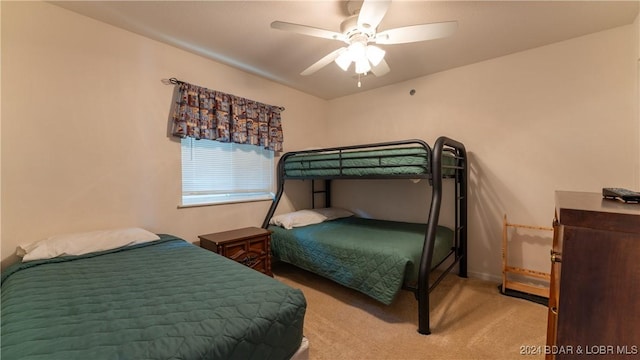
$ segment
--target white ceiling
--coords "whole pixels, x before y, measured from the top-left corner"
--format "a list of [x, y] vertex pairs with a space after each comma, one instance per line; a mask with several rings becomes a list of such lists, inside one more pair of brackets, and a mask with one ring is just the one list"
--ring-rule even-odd
[[[331, 99], [399, 82], [453, 68], [632, 23], [638, 14], [640, 1], [417, 1], [397, 0], [392, 2], [377, 31], [416, 24], [458, 20], [458, 31], [451, 37], [417, 43], [379, 46], [387, 51], [386, 60], [392, 71], [380, 78], [370, 75], [362, 79], [362, 88], [357, 88], [352, 66], [347, 74], [334, 63], [309, 76], [301, 76], [300, 72], [330, 52], [343, 46], [342, 42], [270, 29], [270, 23], [276, 20], [301, 24], [340, 32], [340, 23], [349, 15], [345, 1], [321, 1], [57, 1], [52, 3], [70, 10], [145, 36], [195, 53], [300, 90], [325, 99]], [[197, 79], [180, 79], [189, 82], [198, 83]]]

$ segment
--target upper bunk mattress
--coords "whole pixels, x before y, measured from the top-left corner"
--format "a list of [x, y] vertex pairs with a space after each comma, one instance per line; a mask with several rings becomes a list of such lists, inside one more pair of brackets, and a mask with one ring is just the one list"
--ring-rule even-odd
[[[284, 166], [285, 176], [290, 178], [303, 177], [329, 177], [350, 176], [355, 177], [413, 175], [421, 178], [430, 173], [430, 155], [425, 147], [403, 147], [401, 148], [360, 151], [339, 151], [319, 152], [297, 153], [287, 157]], [[445, 156], [443, 161], [447, 166], [455, 164], [455, 159], [451, 156]], [[445, 168], [445, 175], [453, 172]]]
[[163, 234], [160, 240], [141, 245], [79, 256], [27, 262], [14, 266], [3, 274], [1, 301], [2, 359], [256, 359], [290, 359], [301, 343], [306, 301], [300, 291], [215, 253], [199, 248], [181, 239]]
[[[385, 304], [390, 304], [403, 284], [416, 285], [426, 230], [426, 224], [400, 222], [349, 217], [287, 230], [276, 225], [268, 228], [273, 231], [271, 245], [272, 253], [275, 258], [323, 276], [343, 285], [359, 291]], [[436, 265], [450, 253], [453, 246], [453, 230], [438, 225], [431, 264]]]

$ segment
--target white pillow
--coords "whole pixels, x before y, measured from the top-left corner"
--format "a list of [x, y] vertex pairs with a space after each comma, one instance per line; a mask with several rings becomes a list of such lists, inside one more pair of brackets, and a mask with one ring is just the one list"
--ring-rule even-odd
[[320, 214], [325, 216], [327, 221], [334, 220], [340, 218], [349, 217], [354, 215], [355, 214], [343, 208], [331, 207], [329, 208], [323, 208], [315, 209], [311, 210], [314, 211]]
[[21, 257], [23, 262], [42, 259], [48, 259], [61, 256], [74, 255], [81, 255], [89, 253], [108, 250], [130, 245], [139, 244], [160, 239], [157, 235], [140, 228], [126, 228], [122, 229], [117, 229], [59, 235], [53, 236], [43, 240], [28, 244], [18, 246], [16, 254]]
[[272, 217], [269, 224], [277, 225], [282, 227], [286, 229], [291, 229], [294, 227], [299, 227], [314, 224], [320, 223], [328, 219], [325, 216], [313, 210], [299, 210], [299, 211], [278, 215]]

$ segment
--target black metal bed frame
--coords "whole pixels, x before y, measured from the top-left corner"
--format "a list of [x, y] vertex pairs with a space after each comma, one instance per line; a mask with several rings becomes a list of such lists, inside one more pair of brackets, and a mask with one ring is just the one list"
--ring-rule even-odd
[[[419, 178], [428, 179], [432, 189], [432, 195], [427, 226], [421, 259], [419, 266], [419, 274], [417, 287], [404, 287], [414, 292], [418, 302], [418, 332], [425, 335], [430, 334], [429, 299], [429, 294], [457, 264], [459, 277], [467, 277], [467, 181], [468, 173], [466, 149], [463, 144], [455, 140], [442, 136], [437, 139], [432, 150], [426, 142], [417, 139], [370, 144], [290, 152], [283, 154], [278, 163], [277, 171], [278, 175], [277, 192], [263, 223], [262, 227], [267, 228], [272, 217], [284, 192], [284, 184], [286, 180], [312, 180], [311, 190], [312, 202], [312, 207], [315, 207], [315, 195], [324, 193], [325, 197], [325, 207], [331, 206], [331, 181], [339, 179], [415, 179]], [[344, 169], [353, 167], [343, 165], [343, 153], [361, 150], [369, 150], [410, 145], [423, 147], [426, 151], [429, 167], [423, 174], [376, 175], [364, 176], [343, 174]], [[449, 254], [432, 268], [432, 258], [442, 199], [442, 177], [451, 177], [455, 179], [455, 212], [454, 245]], [[285, 171], [285, 163], [288, 158], [295, 155], [316, 153], [338, 153], [338, 175], [308, 176], [288, 176]], [[453, 261], [442, 274], [437, 277], [431, 285], [429, 285], [430, 270], [439, 266], [453, 255]], [[456, 159], [455, 165], [444, 165], [442, 159], [446, 151]], [[455, 176], [443, 176], [443, 168], [455, 169]], [[315, 189], [315, 180], [324, 180], [324, 188], [320, 190]], [[384, 155], [381, 157], [396, 156], [402, 155]]]

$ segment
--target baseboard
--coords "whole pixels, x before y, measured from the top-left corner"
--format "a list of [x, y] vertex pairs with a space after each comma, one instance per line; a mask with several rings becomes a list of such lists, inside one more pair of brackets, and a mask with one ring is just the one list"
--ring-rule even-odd
[[490, 274], [477, 272], [467, 271], [468, 276], [474, 278], [487, 281], [494, 282], [501, 284], [502, 282], [502, 278], [503, 277]]

